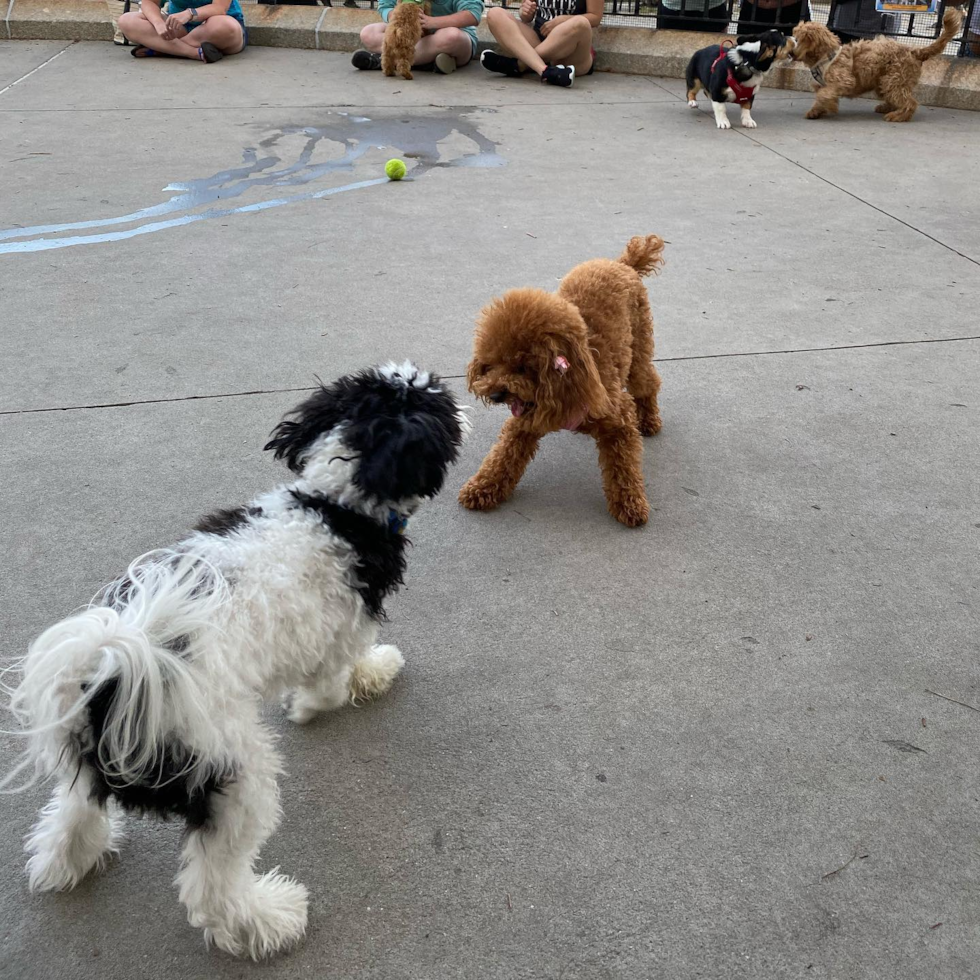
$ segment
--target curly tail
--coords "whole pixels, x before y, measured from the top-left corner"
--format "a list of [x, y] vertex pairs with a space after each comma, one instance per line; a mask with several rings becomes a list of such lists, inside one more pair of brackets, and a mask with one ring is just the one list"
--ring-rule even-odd
[[632, 268], [641, 276], [645, 276], [657, 270], [663, 263], [662, 253], [664, 246], [664, 240], [657, 235], [635, 236], [630, 239], [618, 261]]
[[[126, 575], [107, 589], [84, 611], [51, 626], [32, 643], [21, 665], [22, 681], [9, 693], [11, 710], [29, 741], [20, 763], [0, 783], [4, 791], [18, 774], [33, 767], [34, 773], [18, 791], [74, 761], [79, 748], [94, 737], [100, 769], [115, 782], [128, 785], [144, 779], [163, 763], [168, 738], [173, 732], [208, 731], [208, 715], [189, 655], [196, 637], [213, 622], [212, 615], [228, 594], [224, 581], [210, 565], [185, 554], [157, 550], [132, 562]], [[89, 705], [98, 699], [109, 701], [100, 732], [92, 731]]]
[[923, 62], [941, 53], [949, 42], [955, 38], [962, 26], [964, 15], [960, 10], [949, 6], [943, 15], [942, 26], [942, 34], [931, 44], [922, 48], [913, 48], [912, 53], [919, 60]]

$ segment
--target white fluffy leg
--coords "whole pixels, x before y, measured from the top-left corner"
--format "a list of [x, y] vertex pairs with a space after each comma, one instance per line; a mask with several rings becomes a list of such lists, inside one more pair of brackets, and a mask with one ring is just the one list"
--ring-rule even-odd
[[741, 109], [741, 126], [745, 128], [757, 128], [757, 123], [752, 119], [750, 108], [744, 105]]
[[296, 724], [305, 724], [312, 720], [317, 714], [338, 709], [347, 703], [349, 699], [351, 668], [347, 667], [332, 675], [321, 675], [311, 684], [294, 692], [288, 707], [288, 718]]
[[717, 126], [720, 129], [730, 129], [730, 123], [728, 119], [725, 104], [712, 101], [712, 106]]
[[204, 930], [205, 940], [234, 955], [259, 959], [288, 947], [304, 935], [307, 922], [307, 888], [275, 869], [259, 877], [251, 870], [263, 843], [275, 828], [279, 818], [278, 792], [275, 780], [278, 762], [266, 744], [252, 754], [238, 779], [212, 798], [213, 813], [207, 827], [190, 832], [182, 856], [183, 865], [177, 879], [181, 901], [187, 906], [189, 923]]
[[65, 890], [75, 887], [93, 867], [102, 867], [109, 856], [118, 852], [118, 844], [121, 838], [122, 820], [116, 812], [110, 813], [90, 798], [90, 780], [83, 770], [74, 780], [65, 778], [57, 787], [50, 802], [45, 806], [26, 843], [25, 849], [30, 856], [27, 865], [30, 887], [34, 891]]
[[367, 655], [355, 663], [349, 680], [349, 697], [352, 702], [356, 703], [381, 696], [389, 690], [405, 663], [403, 655], [398, 648], [392, 645], [376, 645], [371, 647]]

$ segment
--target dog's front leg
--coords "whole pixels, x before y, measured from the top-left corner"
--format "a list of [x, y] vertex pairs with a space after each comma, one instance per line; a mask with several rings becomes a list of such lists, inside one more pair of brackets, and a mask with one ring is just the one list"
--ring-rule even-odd
[[505, 423], [497, 442], [484, 460], [478, 472], [464, 484], [459, 495], [459, 502], [469, 510], [491, 510], [509, 498], [535, 454], [540, 437], [530, 431], [516, 418], [511, 418]]
[[745, 128], [757, 128], [757, 124], [752, 118], [751, 113], [752, 103], [750, 102], [741, 105], [741, 126]]
[[805, 118], [810, 119], [819, 118], [828, 114], [837, 114], [839, 106], [839, 99], [835, 90], [827, 86], [816, 90], [814, 104], [805, 115]]
[[712, 101], [712, 108], [714, 112], [717, 128], [724, 130], [731, 128], [727, 115], [726, 104]]
[[605, 423], [595, 435], [599, 453], [599, 460], [603, 478], [603, 485], [609, 511], [617, 520], [629, 527], [636, 527], [646, 523], [649, 515], [649, 505], [646, 497], [642, 469], [642, 441], [638, 430], [634, 411], [630, 411], [624, 424]]

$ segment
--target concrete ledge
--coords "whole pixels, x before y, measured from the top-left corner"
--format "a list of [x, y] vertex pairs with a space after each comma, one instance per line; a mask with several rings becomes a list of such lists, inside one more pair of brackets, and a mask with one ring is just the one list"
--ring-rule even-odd
[[[244, 8], [251, 41], [255, 45], [352, 52], [358, 47], [360, 29], [378, 20], [376, 11], [341, 7], [307, 7], [246, 4]], [[691, 52], [726, 36], [625, 27], [600, 27], [596, 33], [597, 70], [682, 79]], [[7, 35], [14, 39], [112, 40], [112, 29], [105, 0], [11, 0], [7, 10]], [[961, 109], [980, 110], [980, 59], [938, 57], [926, 63], [915, 95], [922, 104]], [[772, 70], [766, 86], [808, 93], [812, 90], [809, 72], [801, 66], [791, 65]], [[485, 21], [477, 29], [480, 49], [494, 45]]]
[[112, 40], [113, 31], [106, 4], [97, 0], [14, 0], [7, 14], [7, 31], [10, 39]]

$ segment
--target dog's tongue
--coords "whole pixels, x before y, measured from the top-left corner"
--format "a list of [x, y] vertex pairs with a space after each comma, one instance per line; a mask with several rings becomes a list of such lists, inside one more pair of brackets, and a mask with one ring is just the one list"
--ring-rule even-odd
[[515, 401], [511, 403], [510, 408], [513, 416], [516, 417], [523, 415], [525, 408], [525, 403], [519, 399], [515, 399]]

